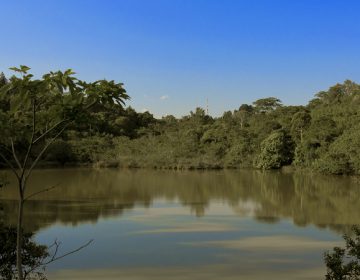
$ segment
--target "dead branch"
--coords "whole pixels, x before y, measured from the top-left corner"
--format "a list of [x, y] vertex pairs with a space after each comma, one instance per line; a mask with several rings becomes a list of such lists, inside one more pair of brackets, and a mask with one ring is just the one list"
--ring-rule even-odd
[[91, 244], [94, 240], [92, 239], [88, 241], [88, 242], [74, 250], [68, 252], [60, 256], [57, 256], [59, 248], [61, 244], [61, 242], [58, 242], [56, 238], [55, 241], [47, 248], [50, 248], [55, 247], [54, 252], [52, 255], [49, 260], [44, 262], [45, 258], [36, 265], [31, 268], [26, 273], [26, 275], [28, 275], [32, 272], [39, 268], [39, 267], [43, 267], [51, 263], [70, 255], [75, 253], [83, 249]]
[[52, 131], [62, 124], [67, 122], [71, 120], [68, 119], [64, 119], [66, 120], [63, 120], [57, 123], [50, 128], [48, 129], [41, 135], [33, 141], [33, 144], [35, 144], [40, 140], [47, 135]]
[[30, 198], [42, 193], [47, 192], [59, 186], [61, 184], [59, 183], [56, 184], [52, 186], [41, 190], [31, 194], [24, 198], [24, 201], [26, 201], [30, 199]]
[[37, 164], [40, 159], [45, 152], [52, 143], [59, 137], [69, 124], [67, 124], [45, 145], [34, 161], [31, 166], [28, 170], [27, 174], [25, 176], [25, 180], [27, 180], [31, 174], [32, 172], [32, 171]]
[[11, 139], [11, 143], [12, 153], [16, 163], [17, 163], [19, 169], [21, 170], [22, 168], [19, 160], [17, 156], [15, 151], [14, 142], [12, 138]]

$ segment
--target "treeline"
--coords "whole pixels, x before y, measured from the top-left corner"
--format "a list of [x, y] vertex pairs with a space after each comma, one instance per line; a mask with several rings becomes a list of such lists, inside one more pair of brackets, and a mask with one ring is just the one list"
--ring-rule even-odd
[[[360, 85], [348, 80], [341, 84], [337, 84], [326, 91], [319, 92], [306, 106], [284, 106], [279, 99], [272, 97], [257, 100], [251, 104], [242, 104], [237, 110], [225, 112], [221, 117], [214, 118], [206, 114], [202, 108], [198, 108], [186, 116], [179, 118], [170, 115], [156, 120], [150, 112], [138, 113], [130, 107], [124, 108], [115, 104], [112, 108], [96, 106], [85, 116], [75, 119], [70, 128], [54, 143], [44, 157], [47, 164], [92, 164], [100, 166], [181, 169], [202, 169], [254, 167], [264, 169], [276, 169], [290, 165], [299, 168], [305, 168], [331, 174], [360, 174]], [[0, 114], [6, 114], [7, 106], [0, 103]], [[2, 74], [0, 80], [0, 87], [8, 82]]]

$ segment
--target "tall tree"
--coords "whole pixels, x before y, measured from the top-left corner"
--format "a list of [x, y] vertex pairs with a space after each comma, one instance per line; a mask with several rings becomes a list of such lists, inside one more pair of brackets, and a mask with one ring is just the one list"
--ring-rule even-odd
[[303, 135], [305, 130], [310, 126], [311, 122], [311, 116], [308, 112], [304, 111], [301, 111], [294, 114], [293, 117], [291, 121], [291, 133], [295, 140], [300, 140], [301, 144], [303, 141]]
[[269, 97], [267, 98], [259, 99], [252, 103], [254, 104], [255, 110], [261, 113], [268, 113], [275, 110], [277, 108], [281, 106], [282, 106], [281, 100], [278, 99], [274, 97]]
[[234, 114], [235, 118], [239, 120], [241, 128], [245, 127], [246, 123], [247, 125], [248, 120], [253, 112], [254, 110], [253, 106], [246, 104], [242, 104], [239, 108], [239, 110], [234, 112]]

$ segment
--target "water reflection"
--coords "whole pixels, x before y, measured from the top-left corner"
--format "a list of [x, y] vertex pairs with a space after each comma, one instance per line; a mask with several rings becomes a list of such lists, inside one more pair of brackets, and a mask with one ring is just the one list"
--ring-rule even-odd
[[187, 267], [155, 268], [149, 267], [145, 268], [115, 269], [92, 269], [87, 271], [69, 270], [65, 270], [51, 274], [51, 279], [58, 280], [68, 279], [85, 280], [95, 280], [99, 279], [114, 280], [122, 279], [141, 280], [167, 280], [169, 279], [184, 280], [194, 279], [199, 280], [216, 280], [220, 279], [225, 280], [236, 280], [243, 279], [262, 280], [266, 279], [283, 280], [313, 280], [324, 279], [320, 276], [325, 275], [325, 271], [322, 267], [318, 267], [310, 269], [297, 269], [299, 270], [285, 269], [277, 272], [267, 269], [263, 269], [255, 264], [249, 269], [241, 269], [225, 264], [218, 264], [220, 265]]
[[[236, 215], [243, 217], [251, 217], [261, 222], [268, 223], [277, 223], [280, 219], [289, 218], [298, 226], [313, 224], [321, 228], [328, 227], [338, 232], [348, 232], [352, 224], [360, 224], [360, 187], [357, 181], [348, 177], [335, 177], [301, 173], [262, 172], [249, 170], [235, 171], [187, 172], [155, 171], [137, 170], [133, 171], [121, 170], [66, 169], [62, 170], [39, 170], [35, 172], [28, 188], [35, 192], [54, 184], [60, 183], [59, 187], [49, 192], [40, 194], [27, 203], [25, 213], [25, 226], [28, 230], [35, 231], [55, 223], [75, 225], [82, 223], [95, 223], [101, 218], [108, 218], [120, 215], [136, 206], [149, 207], [156, 201], [175, 202], [181, 203], [188, 212], [200, 217], [206, 215], [214, 203], [228, 205]], [[16, 217], [16, 189], [9, 185], [0, 192], [3, 207], [2, 218], [6, 224], [14, 225]]]

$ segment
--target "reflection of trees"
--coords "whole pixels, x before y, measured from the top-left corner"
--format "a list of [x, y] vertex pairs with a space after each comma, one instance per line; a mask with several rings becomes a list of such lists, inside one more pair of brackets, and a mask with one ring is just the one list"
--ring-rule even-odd
[[[67, 224], [75, 226], [80, 223], [85, 222], [89, 222], [96, 223], [99, 218], [101, 217], [105, 218], [122, 214], [123, 210], [132, 208], [134, 204], [121, 205], [101, 204], [81, 202], [70, 202], [48, 201], [28, 201], [25, 207], [26, 212], [24, 214], [24, 229], [31, 231], [35, 231], [41, 228], [54, 223], [58, 223]], [[6, 213], [3, 219], [5, 224], [12, 225], [16, 225], [17, 205], [15, 201], [3, 201], [4, 213]]]
[[[261, 222], [273, 223], [282, 217], [291, 218], [295, 224], [302, 226], [309, 224], [314, 224], [320, 227], [329, 227], [337, 231], [344, 232], [353, 224], [360, 224], [360, 186], [350, 178], [293, 173], [246, 171], [177, 172], [139, 170], [135, 171], [101, 170], [80, 169], [73, 170], [45, 170], [36, 172], [32, 181], [34, 191], [48, 185], [54, 184], [53, 178], [60, 178], [54, 183], [61, 182], [61, 186], [47, 193], [42, 193], [33, 200], [28, 202], [25, 220], [29, 229], [36, 230], [41, 227], [57, 222], [69, 224], [76, 224], [82, 222], [95, 222], [101, 217], [107, 217], [121, 215], [124, 210], [132, 208], [138, 204], [148, 207], [154, 199], [179, 202], [198, 216], [206, 215], [206, 210], [214, 201], [228, 204], [240, 215], [252, 215]], [[3, 192], [4, 202], [5, 222], [11, 224], [15, 222], [16, 205], [10, 199], [16, 196], [12, 188], [7, 187]]]
[[280, 217], [287, 217], [292, 219], [294, 223], [300, 226], [304, 226], [310, 224], [314, 224], [320, 227], [329, 227], [337, 231], [344, 232], [348, 232], [353, 224], [360, 224], [360, 187], [352, 178], [348, 177], [323, 176], [319, 175], [299, 173], [283, 174], [278, 172], [268, 173], [259, 173], [253, 177], [253, 185], [255, 190], [260, 190], [262, 192], [252, 193], [252, 200], [259, 202], [261, 206], [257, 210], [257, 216]]

